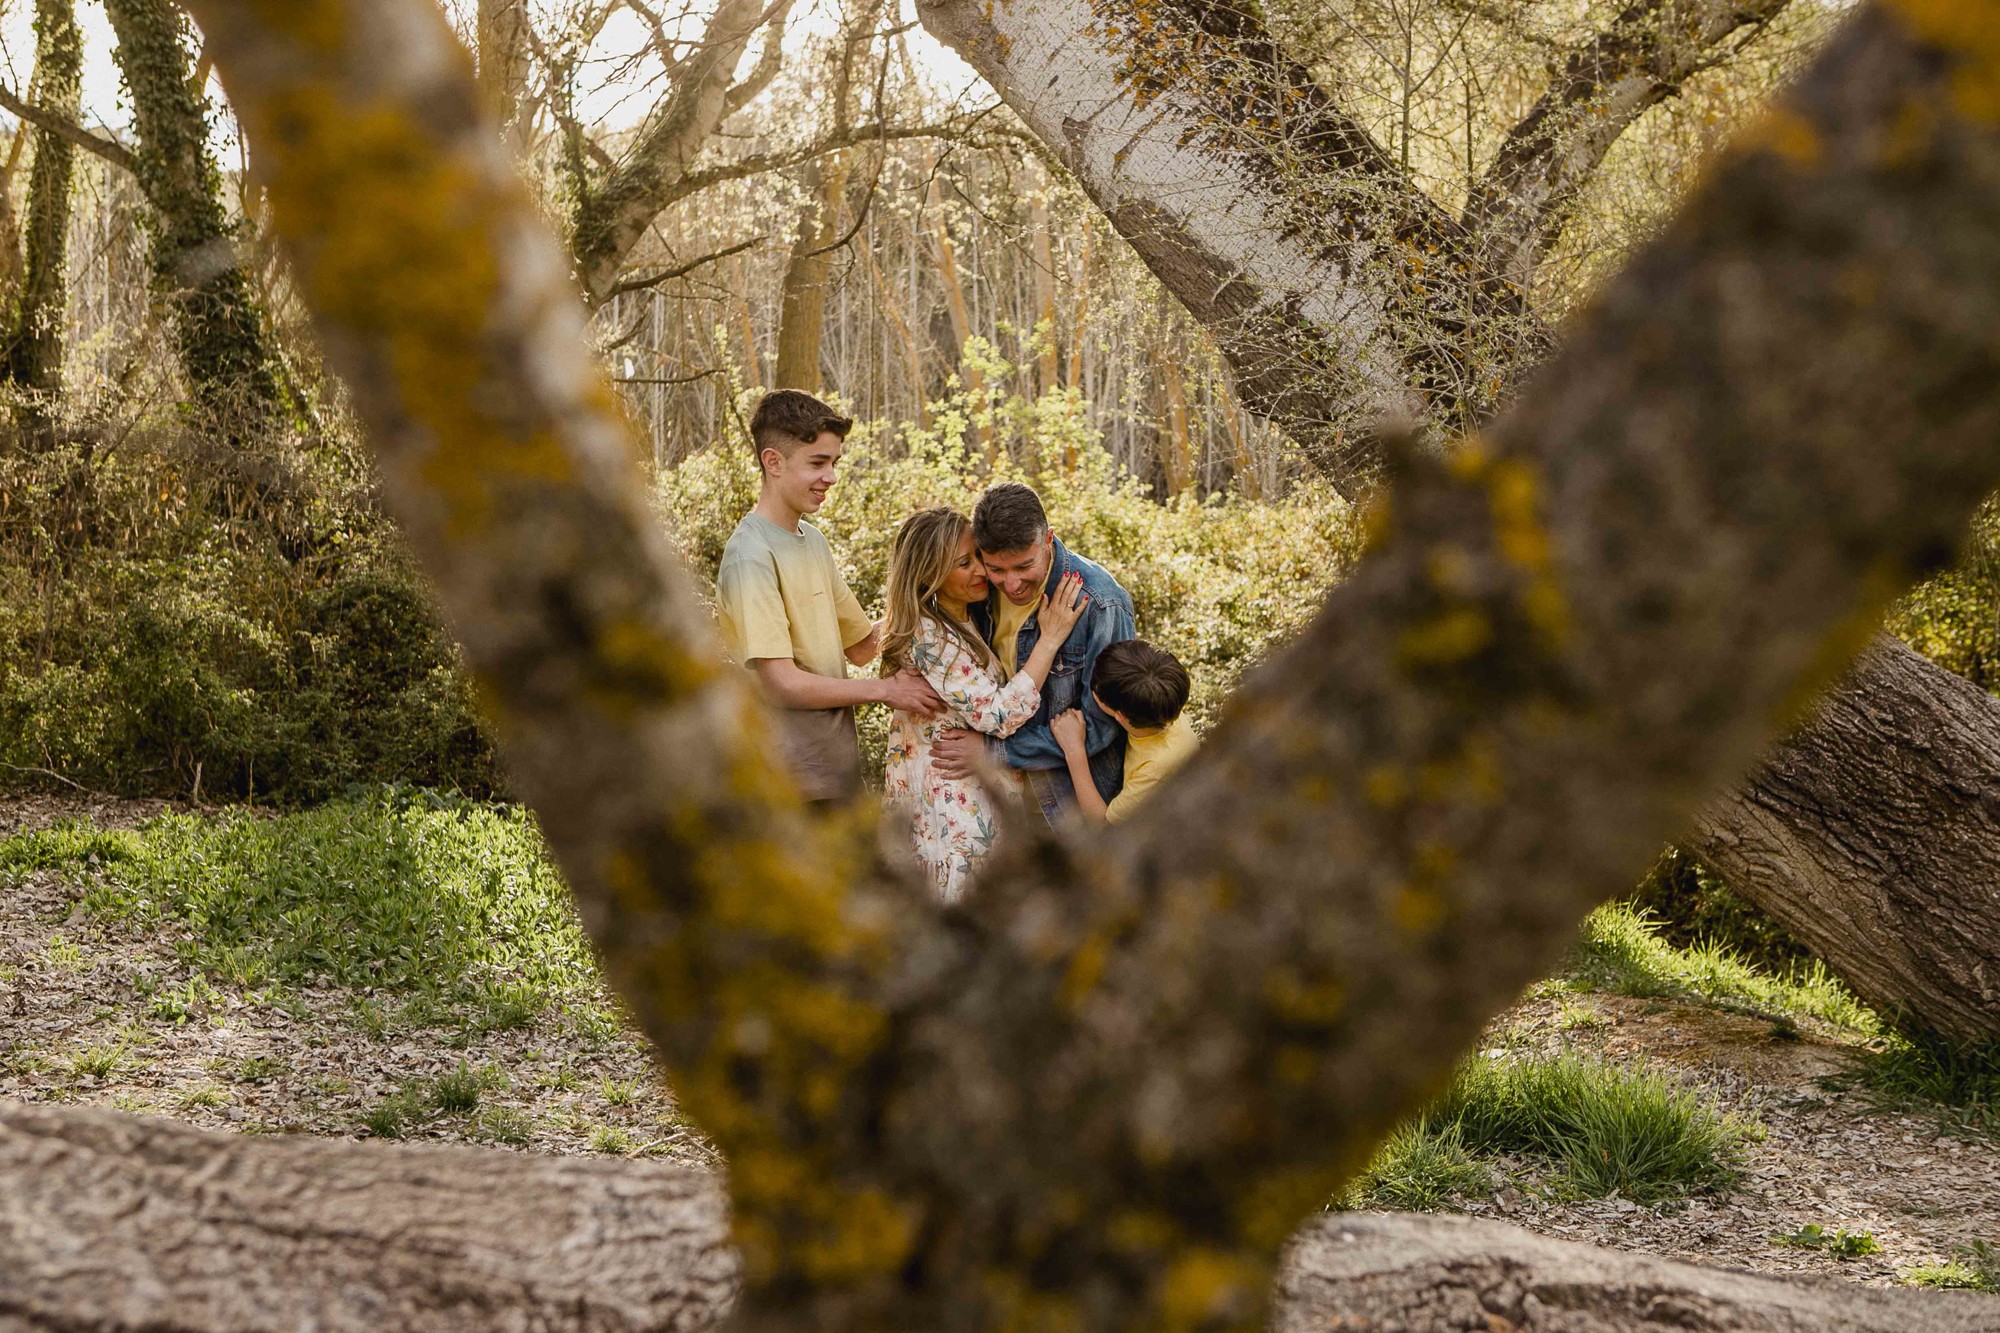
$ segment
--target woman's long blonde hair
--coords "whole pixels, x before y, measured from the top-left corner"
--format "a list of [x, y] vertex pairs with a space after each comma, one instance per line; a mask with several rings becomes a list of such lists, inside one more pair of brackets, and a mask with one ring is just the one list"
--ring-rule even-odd
[[971, 527], [970, 520], [950, 508], [941, 506], [918, 511], [903, 522], [894, 540], [885, 591], [887, 616], [881, 652], [881, 675], [887, 676], [912, 665], [911, 654], [923, 620], [931, 620], [955, 638], [976, 661], [991, 668], [997, 659], [978, 636], [941, 609], [936, 596], [956, 562], [962, 540]]

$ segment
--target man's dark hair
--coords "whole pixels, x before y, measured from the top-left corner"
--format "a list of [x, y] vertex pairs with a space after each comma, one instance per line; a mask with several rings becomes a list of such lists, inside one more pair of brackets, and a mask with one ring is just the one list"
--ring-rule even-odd
[[1119, 712], [1133, 727], [1145, 729], [1164, 727], [1178, 718], [1186, 705], [1191, 687], [1190, 674], [1173, 655], [1140, 639], [1117, 642], [1101, 650], [1092, 672], [1092, 688], [1101, 704]]
[[984, 552], [1009, 552], [1027, 549], [1038, 544], [1048, 529], [1047, 515], [1037, 493], [1029, 486], [1015, 481], [989, 487], [977, 503], [973, 516], [974, 544]]
[[776, 449], [787, 458], [800, 445], [812, 442], [823, 432], [830, 432], [843, 440], [852, 428], [853, 420], [836, 412], [831, 406], [804, 391], [784, 389], [769, 392], [760, 400], [751, 418], [750, 429], [755, 456], [761, 459], [764, 449]]

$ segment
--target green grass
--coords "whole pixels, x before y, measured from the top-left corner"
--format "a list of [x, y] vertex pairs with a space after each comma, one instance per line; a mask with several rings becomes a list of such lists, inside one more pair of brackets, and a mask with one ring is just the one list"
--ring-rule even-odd
[[1915, 1285], [1937, 1288], [1966, 1290], [2000, 1294], [2000, 1248], [1984, 1241], [1975, 1241], [1957, 1248], [1957, 1257], [1943, 1265], [1923, 1265], [1904, 1270], [1900, 1275], [1905, 1281]]
[[464, 1116], [479, 1112], [483, 1120], [474, 1122], [474, 1133], [479, 1134], [482, 1121], [491, 1117], [491, 1111], [479, 1111], [484, 1092], [506, 1086], [506, 1075], [493, 1066], [474, 1069], [462, 1062], [456, 1070], [433, 1079], [407, 1081], [363, 1115], [362, 1123], [374, 1137], [401, 1138], [437, 1117]]
[[1515, 1059], [1474, 1059], [1461, 1067], [1446, 1092], [1391, 1138], [1351, 1191], [1354, 1202], [1415, 1210], [1435, 1207], [1453, 1194], [1481, 1192], [1491, 1184], [1486, 1161], [1503, 1154], [1538, 1158], [1552, 1168], [1554, 1192], [1567, 1197], [1603, 1197], [1615, 1194], [1642, 1203], [1725, 1189], [1738, 1178], [1743, 1143], [1755, 1131], [1657, 1074], [1632, 1072], [1604, 1062], [1564, 1055]]
[[396, 1024], [501, 1031], [531, 1026], [550, 1010], [560, 1010], [592, 1041], [617, 1027], [601, 998], [597, 970], [569, 898], [532, 820], [519, 810], [392, 789], [272, 819], [238, 811], [217, 816], [164, 816], [132, 830], [105, 832], [75, 822], [0, 839], [0, 888], [26, 872], [54, 870], [85, 883], [84, 908], [96, 921], [152, 929], [168, 923], [182, 927], [181, 961], [203, 978], [156, 998], [156, 1017], [178, 1023], [205, 1010], [214, 984], [279, 993], [305, 985], [352, 989], [356, 1024], [382, 1036], [392, 1028], [383, 995], [400, 997]]
[[1860, 1055], [1851, 1078], [1888, 1109], [1930, 1111], [1951, 1128], [2000, 1137], [2000, 1044], [1965, 1046], [1891, 1033], [1880, 1048]]
[[1624, 903], [1610, 903], [1594, 912], [1586, 921], [1563, 971], [1568, 980], [1582, 986], [1636, 997], [1690, 1000], [1775, 1021], [1806, 1016], [1861, 1035], [1875, 1036], [1883, 1030], [1879, 1019], [1816, 960], [1780, 976], [1761, 971], [1724, 946], [1707, 940], [1679, 949], [1662, 939], [1655, 924], [1644, 913]]

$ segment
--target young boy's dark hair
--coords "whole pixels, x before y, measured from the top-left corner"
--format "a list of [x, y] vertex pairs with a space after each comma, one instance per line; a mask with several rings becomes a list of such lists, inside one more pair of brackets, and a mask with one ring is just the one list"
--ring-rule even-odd
[[1190, 675], [1173, 655], [1140, 639], [1117, 642], [1104, 649], [1096, 659], [1091, 686], [1100, 704], [1117, 711], [1135, 729], [1150, 730], [1167, 726], [1178, 718], [1186, 705], [1191, 687]]
[[829, 405], [804, 391], [784, 389], [770, 392], [761, 399], [753, 413], [750, 426], [754, 454], [760, 459], [765, 449], [775, 449], [787, 456], [800, 445], [814, 440], [823, 432], [830, 432], [844, 440], [854, 425], [852, 418], [840, 415]]
[[978, 501], [973, 514], [973, 534], [976, 548], [990, 552], [1011, 552], [1024, 550], [1038, 544], [1048, 529], [1046, 513], [1037, 493], [1024, 483], [1010, 482], [989, 487]]

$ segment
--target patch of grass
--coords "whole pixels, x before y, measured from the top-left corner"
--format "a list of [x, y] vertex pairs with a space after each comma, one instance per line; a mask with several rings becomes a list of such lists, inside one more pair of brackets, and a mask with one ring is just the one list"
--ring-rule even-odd
[[1643, 1203], [1724, 1189], [1739, 1177], [1742, 1147], [1755, 1128], [1717, 1112], [1690, 1092], [1655, 1074], [1631, 1072], [1601, 1061], [1564, 1056], [1472, 1060], [1461, 1067], [1445, 1093], [1395, 1137], [1362, 1176], [1361, 1197], [1388, 1206], [1425, 1207], [1470, 1185], [1479, 1159], [1506, 1154], [1538, 1158], [1555, 1166], [1557, 1191], [1576, 1197], [1620, 1196]]
[[606, 1077], [601, 1082], [601, 1092], [606, 1101], [611, 1105], [621, 1107], [631, 1106], [637, 1101], [641, 1084], [638, 1079], [618, 1080]]
[[148, 1013], [157, 1020], [181, 1026], [193, 1018], [206, 1014], [223, 1003], [223, 997], [202, 974], [197, 973], [178, 986], [156, 990], [148, 1005]]
[[205, 1086], [183, 1093], [178, 1099], [177, 1105], [183, 1110], [218, 1107], [226, 1104], [228, 1100], [227, 1095], [221, 1090], [212, 1086]]
[[1781, 1246], [1825, 1251], [1840, 1259], [1852, 1259], [1880, 1253], [1881, 1247], [1870, 1231], [1829, 1231], [1816, 1223], [1809, 1223], [1792, 1232], [1772, 1235], [1772, 1242]]
[[478, 1110], [483, 1092], [506, 1086], [506, 1076], [494, 1066], [475, 1069], [461, 1063], [457, 1069], [431, 1080], [409, 1080], [363, 1115], [363, 1124], [374, 1137], [401, 1138], [438, 1116], [466, 1116]]
[[1590, 914], [1564, 968], [1567, 979], [1588, 987], [1636, 997], [1690, 1000], [1775, 1021], [1787, 1015], [1809, 1017], [1870, 1037], [1883, 1031], [1878, 1018], [1816, 960], [1777, 976], [1760, 970], [1720, 943], [1698, 940], [1686, 948], [1676, 948], [1660, 936], [1656, 922], [1627, 903], [1611, 903]]
[[272, 1056], [250, 1056], [234, 1061], [229, 1067], [229, 1074], [236, 1082], [251, 1084], [265, 1084], [288, 1071], [288, 1066], [282, 1059]]
[[588, 1145], [591, 1151], [606, 1154], [623, 1155], [631, 1152], [636, 1143], [626, 1131], [616, 1127], [600, 1127], [591, 1134]]
[[1849, 1078], [1869, 1092], [1878, 1103], [1890, 1109], [1927, 1110], [1937, 1115], [1948, 1127], [2000, 1137], [2000, 1043], [1968, 1046], [1890, 1033], [1878, 1049], [1861, 1054]]
[[488, 1106], [479, 1111], [468, 1127], [468, 1135], [481, 1141], [512, 1146], [522, 1146], [530, 1141], [534, 1125], [532, 1116], [516, 1108], [500, 1106]]
[[1899, 1276], [1910, 1285], [1940, 1289], [1992, 1292], [1997, 1290], [1968, 1265], [1954, 1261], [1939, 1265], [1919, 1265], [1902, 1270]]
[[[91, 878], [83, 908], [96, 919], [148, 928], [171, 922], [184, 932], [176, 947], [183, 963], [218, 985], [280, 993], [298, 985], [336, 985], [371, 995], [354, 1006], [357, 1022], [372, 1032], [387, 1032], [381, 997], [396, 997], [402, 1023], [502, 1030], [524, 1026], [552, 1007], [571, 1015], [585, 1035], [617, 1031], [617, 1020], [602, 1001], [597, 970], [568, 896], [531, 818], [518, 810], [397, 788], [272, 818], [236, 811], [215, 815], [168, 815], [113, 836], [76, 824], [0, 839], [0, 868], [49, 870]], [[51, 961], [81, 960], [73, 945], [51, 942]], [[161, 1016], [175, 1022], [174, 1000]]]
[[1350, 1188], [1351, 1204], [1403, 1211], [1434, 1211], [1455, 1197], [1483, 1194], [1493, 1186], [1492, 1170], [1475, 1158], [1465, 1144], [1462, 1131], [1456, 1123], [1437, 1125], [1414, 1123], [1399, 1128]]
[[69, 1072], [72, 1078], [107, 1079], [115, 1073], [126, 1057], [126, 1049], [119, 1045], [99, 1045], [86, 1048], [73, 1054], [69, 1061]]
[[43, 956], [47, 965], [54, 970], [77, 972], [87, 970], [90, 966], [81, 948], [58, 933], [52, 936], [45, 947]]

